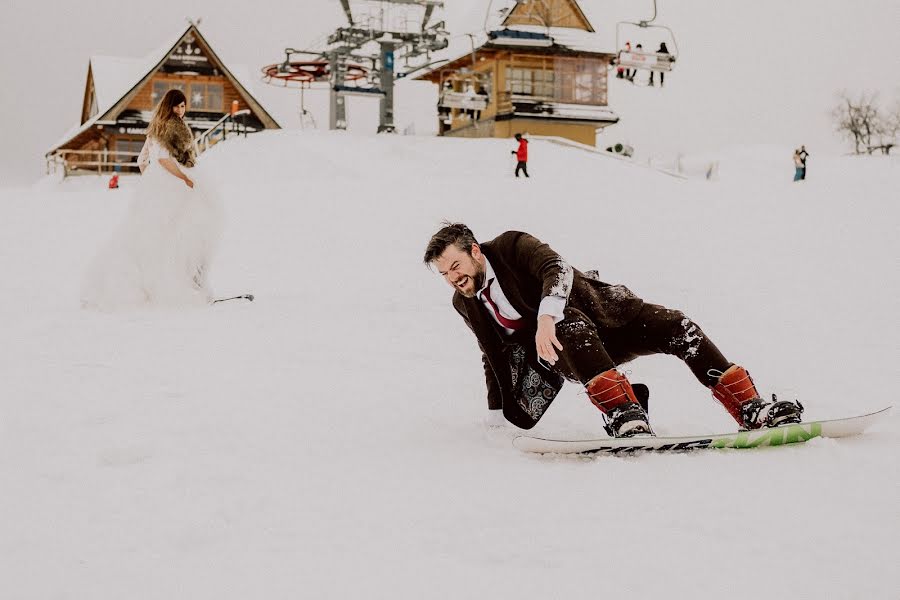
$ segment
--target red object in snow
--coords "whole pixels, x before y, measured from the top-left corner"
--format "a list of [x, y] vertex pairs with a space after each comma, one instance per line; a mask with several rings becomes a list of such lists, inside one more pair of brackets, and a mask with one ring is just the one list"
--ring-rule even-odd
[[516, 156], [518, 161], [527, 162], [528, 158], [527, 146], [528, 142], [524, 137], [519, 140], [519, 146], [516, 152]]
[[118, 174], [113, 174], [109, 181], [108, 186], [109, 189], [116, 189], [119, 187], [118, 182], [119, 178]]

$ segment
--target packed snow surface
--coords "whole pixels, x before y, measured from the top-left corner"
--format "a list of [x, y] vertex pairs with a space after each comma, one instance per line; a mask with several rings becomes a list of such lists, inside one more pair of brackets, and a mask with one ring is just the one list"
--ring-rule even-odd
[[[77, 291], [87, 263], [124, 215], [137, 180], [124, 176], [117, 191], [93, 176], [0, 191], [0, 575], [4, 599], [470, 598], [674, 598], [713, 597], [896, 598], [898, 579], [898, 420], [895, 412], [863, 436], [774, 449], [586, 459], [530, 456], [512, 449], [508, 433], [487, 430], [484, 381], [475, 339], [450, 306], [451, 289], [420, 262], [426, 242], [443, 218], [467, 222], [484, 241], [510, 228], [536, 234], [581, 270], [597, 269], [604, 281], [626, 284], [644, 299], [682, 309], [735, 361], [748, 367], [762, 391], [803, 400], [807, 420], [856, 415], [895, 404], [898, 379], [898, 160], [894, 157], [810, 157], [808, 181], [792, 184], [791, 148], [737, 147], [720, 159], [719, 180], [678, 179], [648, 168], [537, 140], [530, 143], [530, 180], [513, 178], [513, 142], [285, 131], [225, 142], [202, 158], [220, 180], [229, 221], [211, 280], [220, 295], [253, 292], [257, 301], [178, 309], [81, 310]], [[631, 379], [651, 386], [651, 420], [660, 435], [725, 432], [735, 425], [676, 358], [649, 356], [625, 366]], [[534, 433], [571, 437], [602, 435], [601, 416], [576, 386], [569, 383]]]

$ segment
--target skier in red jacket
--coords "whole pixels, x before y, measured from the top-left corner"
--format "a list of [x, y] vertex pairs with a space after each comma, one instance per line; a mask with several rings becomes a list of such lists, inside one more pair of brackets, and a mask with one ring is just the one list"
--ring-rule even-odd
[[511, 152], [511, 153], [516, 155], [518, 162], [515, 171], [515, 176], [519, 178], [519, 173], [520, 169], [524, 173], [525, 177], [529, 177], [527, 169], [528, 152], [527, 148], [528, 142], [519, 132], [514, 135], [519, 144], [518, 149]]

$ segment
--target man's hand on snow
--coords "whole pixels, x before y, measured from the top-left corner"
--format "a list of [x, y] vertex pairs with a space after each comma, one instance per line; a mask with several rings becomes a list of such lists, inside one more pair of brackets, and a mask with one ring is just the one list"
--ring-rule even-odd
[[538, 325], [535, 340], [537, 353], [539, 357], [552, 366], [558, 361], [558, 355], [556, 351], [564, 348], [556, 337], [555, 328], [555, 324], [552, 316], [544, 314], [538, 316]]

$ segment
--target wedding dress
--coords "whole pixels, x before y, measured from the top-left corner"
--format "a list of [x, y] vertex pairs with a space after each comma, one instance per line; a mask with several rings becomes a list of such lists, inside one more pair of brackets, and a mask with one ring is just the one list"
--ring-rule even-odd
[[148, 138], [139, 157], [139, 164], [145, 169], [136, 184], [135, 195], [125, 217], [110, 240], [100, 251], [90, 265], [84, 279], [81, 296], [82, 306], [106, 310], [143, 305], [182, 306], [207, 304], [213, 299], [208, 280], [210, 266], [223, 229], [223, 213], [220, 197], [213, 180], [200, 164], [190, 169], [178, 164], [181, 170], [194, 184], [193, 189], [166, 170], [158, 161], [171, 155], [156, 139]]

